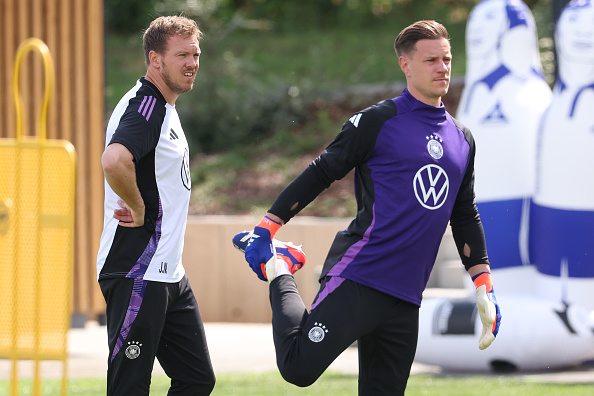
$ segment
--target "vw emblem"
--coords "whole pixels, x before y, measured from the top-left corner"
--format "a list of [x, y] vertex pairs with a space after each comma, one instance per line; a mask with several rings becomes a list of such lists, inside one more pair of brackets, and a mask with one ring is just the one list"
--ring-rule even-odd
[[433, 164], [429, 164], [418, 170], [413, 180], [413, 186], [415, 195], [420, 204], [424, 207], [430, 210], [435, 210], [441, 207], [446, 200], [449, 190], [449, 180], [445, 171], [440, 167]]

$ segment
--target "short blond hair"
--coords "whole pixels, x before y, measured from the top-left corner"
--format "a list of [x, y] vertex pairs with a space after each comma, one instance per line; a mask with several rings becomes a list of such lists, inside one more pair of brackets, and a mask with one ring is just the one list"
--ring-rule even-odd
[[143, 46], [145, 54], [145, 62], [148, 67], [149, 61], [149, 55], [150, 51], [154, 51], [162, 55], [167, 50], [167, 42], [170, 37], [174, 35], [191, 36], [196, 36], [199, 41], [203, 35], [194, 20], [181, 16], [161, 16], [152, 21], [148, 28], [143, 32]]

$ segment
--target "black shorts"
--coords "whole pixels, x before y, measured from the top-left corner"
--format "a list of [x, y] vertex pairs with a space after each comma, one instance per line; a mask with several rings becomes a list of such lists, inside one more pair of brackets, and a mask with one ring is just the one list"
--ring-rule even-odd
[[169, 395], [209, 395], [214, 387], [215, 379], [206, 341], [203, 324], [195, 297], [186, 276], [179, 283], [165, 283], [126, 278], [112, 278], [100, 280], [99, 284], [107, 305], [106, 313], [109, 349], [107, 380], [107, 395], [148, 395], [155, 356], [167, 375], [172, 379]]
[[286, 380], [300, 386], [307, 386], [314, 382], [339, 355], [354, 342], [358, 340], [359, 362], [359, 395], [403, 395], [410, 372], [417, 346], [419, 309], [417, 305], [396, 298], [344, 278], [325, 277], [309, 314], [299, 296], [293, 276], [281, 276], [270, 283], [270, 297], [273, 314], [273, 332], [279, 370]]

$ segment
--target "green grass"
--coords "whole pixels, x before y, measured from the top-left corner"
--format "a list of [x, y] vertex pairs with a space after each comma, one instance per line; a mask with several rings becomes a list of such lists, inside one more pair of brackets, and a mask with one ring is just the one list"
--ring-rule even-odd
[[[461, 376], [415, 375], [410, 378], [406, 393], [407, 396], [557, 396], [591, 396], [594, 392], [594, 384], [541, 383], [515, 376]], [[314, 384], [307, 388], [299, 388], [285, 382], [277, 372], [253, 374], [226, 374], [218, 376], [213, 396], [253, 395], [264, 396], [304, 396], [308, 395], [325, 396], [342, 396], [357, 395], [357, 376], [327, 372]], [[69, 383], [69, 395], [99, 396], [105, 394], [105, 379], [72, 379]], [[153, 378], [150, 395], [165, 395], [169, 386], [166, 376], [157, 376]], [[60, 380], [43, 380], [42, 385], [42, 395], [59, 395]], [[31, 395], [31, 381], [25, 380], [20, 382], [21, 390], [20, 395]], [[0, 396], [8, 395], [9, 383], [6, 379], [0, 382]]]

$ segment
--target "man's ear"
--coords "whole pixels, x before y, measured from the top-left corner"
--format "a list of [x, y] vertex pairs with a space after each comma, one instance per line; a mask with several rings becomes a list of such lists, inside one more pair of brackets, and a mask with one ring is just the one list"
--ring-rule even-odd
[[158, 69], [159, 67], [160, 69], [160, 56], [156, 51], [152, 50], [149, 53], [149, 61], [151, 66]]
[[405, 76], [409, 76], [410, 71], [409, 66], [409, 59], [405, 56], [403, 55], [398, 58], [398, 62], [401, 69], [405, 75]]

